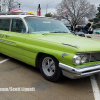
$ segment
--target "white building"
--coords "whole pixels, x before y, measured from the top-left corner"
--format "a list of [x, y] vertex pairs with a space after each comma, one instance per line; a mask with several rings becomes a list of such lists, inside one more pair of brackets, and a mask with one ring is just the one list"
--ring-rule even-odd
[[6, 12], [6, 3], [5, 2], [7, 1], [3, 0], [0, 0], [0, 12]]

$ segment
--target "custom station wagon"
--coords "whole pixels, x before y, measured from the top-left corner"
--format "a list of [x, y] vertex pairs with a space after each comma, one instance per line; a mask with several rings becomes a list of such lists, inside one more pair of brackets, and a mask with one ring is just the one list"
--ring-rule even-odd
[[70, 78], [74, 79], [89, 76], [100, 72], [100, 41], [98, 40], [94, 40], [90, 38], [76, 36], [70, 33], [70, 32], [63, 23], [57, 20], [50, 18], [40, 17], [29, 15], [1, 15], [0, 18], [0, 53], [2, 53], [6, 55], [26, 63], [35, 67], [38, 67], [40, 70], [45, 79], [49, 80], [50, 81], [56, 81], [60, 79], [63, 75]]

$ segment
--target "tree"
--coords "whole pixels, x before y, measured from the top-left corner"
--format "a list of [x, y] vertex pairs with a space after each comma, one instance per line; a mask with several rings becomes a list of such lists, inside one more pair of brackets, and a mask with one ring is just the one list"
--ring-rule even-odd
[[8, 11], [10, 11], [14, 9], [18, 8], [19, 4], [18, 0], [5, 0], [6, 6], [7, 4]]
[[52, 14], [51, 13], [47, 13], [46, 15], [45, 13], [45, 17], [52, 17]]
[[[91, 5], [90, 2], [89, 2], [86, 0], [62, 0], [62, 1], [57, 7], [57, 15], [61, 16], [62, 18], [67, 15], [66, 19], [70, 20], [68, 19], [70, 19], [71, 23], [75, 26], [76, 24], [81, 23], [79, 22], [85, 18], [93, 18], [95, 14], [96, 10], [96, 9], [95, 5]], [[66, 8], [67, 12], [65, 14], [62, 12], [64, 8], [65, 10]]]
[[93, 22], [93, 26], [91, 27], [96, 28], [100, 28], [100, 3], [98, 8], [97, 6], [97, 8], [98, 12], [95, 17], [95, 18], [88, 20], [91, 22]]

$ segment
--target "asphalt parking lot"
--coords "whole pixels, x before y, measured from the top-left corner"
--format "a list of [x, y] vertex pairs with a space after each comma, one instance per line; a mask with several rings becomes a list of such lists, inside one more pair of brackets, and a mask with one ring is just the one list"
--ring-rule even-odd
[[[7, 56], [0, 54], [0, 91], [0, 100], [100, 100], [100, 74], [89, 77], [78, 79], [73, 80], [65, 77], [59, 82], [57, 83], [53, 83], [45, 80], [42, 76], [39, 70], [40, 69], [38, 69], [26, 64], [11, 58], [10, 58]], [[12, 91], [1, 91], [2, 88], [10, 88], [8, 87], [15, 88], [33, 88], [36, 90], [32, 91]], [[100, 35], [96, 35], [95, 34], [91, 35], [92, 38], [99, 39], [100, 41]]]

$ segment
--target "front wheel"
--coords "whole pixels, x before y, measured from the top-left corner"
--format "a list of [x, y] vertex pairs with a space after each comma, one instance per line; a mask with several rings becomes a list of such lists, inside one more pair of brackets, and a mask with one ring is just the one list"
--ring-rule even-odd
[[53, 81], [54, 82], [60, 79], [62, 75], [62, 72], [58, 65], [59, 65], [59, 63], [53, 56], [47, 55], [45, 55], [41, 58], [39, 66], [40, 68], [40, 70], [45, 79], [47, 79], [49, 81]]

